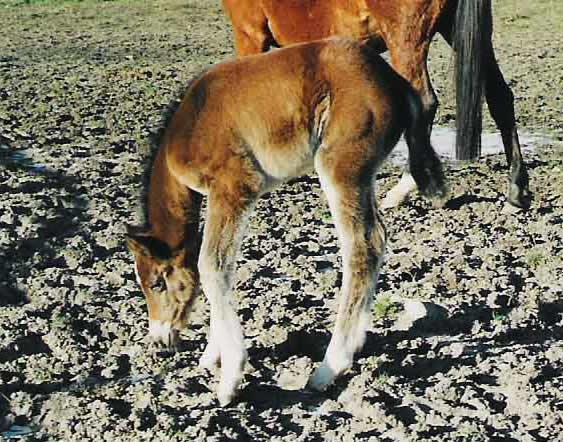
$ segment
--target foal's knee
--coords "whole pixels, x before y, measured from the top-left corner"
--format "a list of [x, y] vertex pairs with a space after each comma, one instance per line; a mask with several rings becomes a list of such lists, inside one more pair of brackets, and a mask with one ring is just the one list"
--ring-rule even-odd
[[208, 293], [207, 290], [215, 286], [220, 283], [221, 278], [219, 277], [220, 271], [217, 259], [209, 254], [207, 253], [201, 253], [198, 262], [198, 268], [200, 280], [202, 286], [208, 299], [211, 293]]

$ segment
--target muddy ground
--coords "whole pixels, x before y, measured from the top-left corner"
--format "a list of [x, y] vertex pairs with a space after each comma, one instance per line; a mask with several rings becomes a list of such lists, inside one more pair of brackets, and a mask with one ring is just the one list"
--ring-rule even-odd
[[[147, 329], [146, 309], [123, 238], [125, 223], [141, 223], [143, 178], [150, 151], [149, 137], [160, 129], [162, 111], [183, 84], [203, 68], [233, 54], [230, 28], [217, 0], [182, 0], [20, 4], [12, 0], [0, 0], [0, 359], [0, 409], [2, 437], [9, 439], [22, 432], [28, 440], [208, 440], [399, 441], [563, 440], [563, 132], [561, 87], [563, 83], [563, 4], [556, 0], [495, 0], [495, 48], [504, 74], [515, 94], [519, 128], [528, 132], [548, 134], [552, 141], [526, 146], [534, 200], [529, 211], [503, 215], [507, 171], [503, 155], [490, 155], [475, 163], [447, 165], [452, 194], [445, 208], [433, 211], [420, 197], [384, 214], [390, 237], [387, 257], [381, 273], [372, 331], [352, 368], [326, 394], [311, 394], [302, 389], [329, 341], [341, 276], [335, 233], [316, 177], [306, 177], [260, 201], [240, 254], [235, 296], [245, 332], [250, 362], [239, 399], [226, 409], [217, 405], [214, 376], [196, 366], [206, 341], [208, 313], [204, 300], [198, 306], [178, 352], [170, 355], [144, 342]], [[432, 75], [441, 103], [437, 124], [453, 123], [452, 59], [448, 48], [438, 39], [431, 52]], [[405, 311], [394, 299], [430, 301], [437, 316], [424, 323], [404, 324]], [[395, 181], [401, 168], [389, 163], [379, 174], [379, 198]]]

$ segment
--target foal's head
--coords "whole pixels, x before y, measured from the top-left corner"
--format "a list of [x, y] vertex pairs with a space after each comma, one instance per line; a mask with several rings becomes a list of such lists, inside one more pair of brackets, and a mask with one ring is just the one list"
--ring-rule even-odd
[[200, 288], [197, 266], [193, 263], [197, 262], [197, 252], [183, 248], [173, 251], [163, 242], [153, 237], [149, 231], [142, 231], [138, 228], [128, 228], [127, 243], [135, 258], [135, 270], [138, 282], [144, 292], [147, 302], [149, 318], [149, 335], [153, 340], [171, 347], [177, 343], [179, 338], [179, 330], [186, 326], [187, 319]]

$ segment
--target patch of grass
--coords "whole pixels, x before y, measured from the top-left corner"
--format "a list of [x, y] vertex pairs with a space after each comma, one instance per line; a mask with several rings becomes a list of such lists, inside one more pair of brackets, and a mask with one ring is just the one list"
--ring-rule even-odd
[[134, 1], [132, 0], [0, 0], [0, 7], [14, 7], [32, 5], [54, 5], [68, 3], [98, 2], [97, 3], [122, 1]]
[[374, 381], [374, 386], [378, 388], [383, 388], [389, 384], [389, 381], [390, 377], [386, 374], [383, 373], [376, 377]]
[[508, 319], [507, 315], [501, 313], [495, 312], [493, 312], [492, 319], [493, 322], [498, 323], [500, 324], [504, 322]]
[[51, 321], [51, 325], [52, 329], [57, 330], [71, 329], [71, 322], [67, 315], [65, 315], [61, 313], [56, 313], [53, 317]]
[[380, 296], [374, 304], [374, 309], [375, 315], [377, 319], [395, 319], [398, 314], [400, 310], [399, 305], [393, 301], [389, 296]]
[[541, 267], [546, 264], [547, 258], [543, 252], [537, 249], [533, 249], [526, 255], [525, 260], [529, 267], [535, 270]]

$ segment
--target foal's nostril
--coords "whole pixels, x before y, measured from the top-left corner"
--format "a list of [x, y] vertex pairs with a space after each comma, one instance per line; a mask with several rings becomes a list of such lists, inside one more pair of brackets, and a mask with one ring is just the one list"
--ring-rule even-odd
[[163, 345], [170, 350], [174, 350], [177, 345], [179, 341], [179, 331], [172, 328], [170, 322], [165, 322], [158, 320], [149, 320], [149, 336], [153, 342], [158, 344]]
[[164, 292], [168, 289], [167, 288], [165, 280], [162, 276], [160, 276], [150, 285], [150, 290], [154, 292], [160, 292], [160, 293]]

